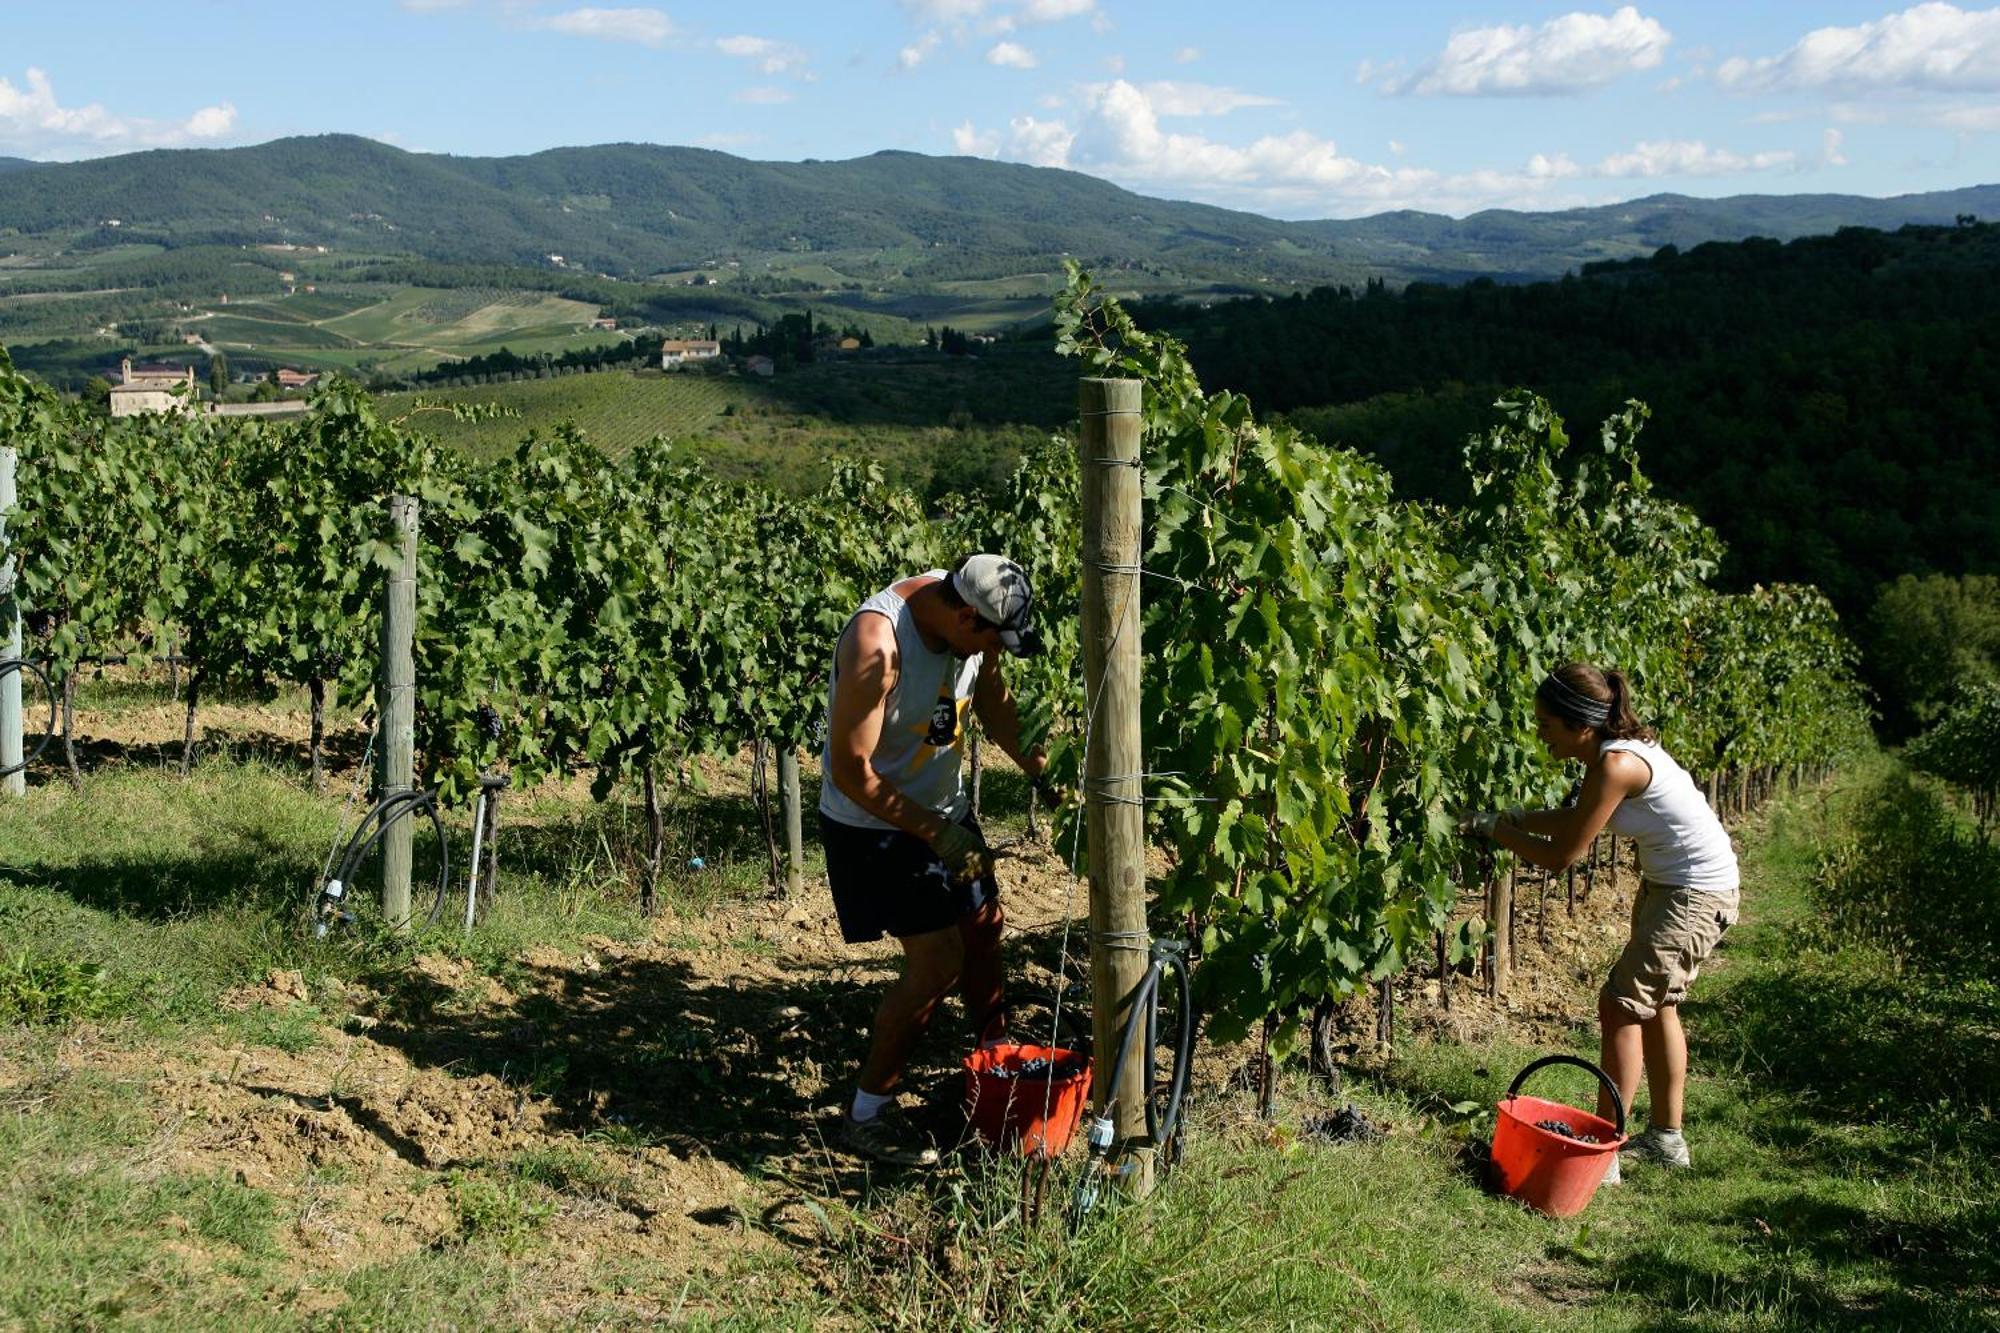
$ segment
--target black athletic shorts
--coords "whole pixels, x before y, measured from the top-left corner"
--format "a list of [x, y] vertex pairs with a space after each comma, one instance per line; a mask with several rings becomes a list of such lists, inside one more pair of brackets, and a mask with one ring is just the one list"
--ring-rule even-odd
[[[957, 884], [926, 840], [897, 829], [876, 829], [845, 824], [821, 813], [820, 824], [829, 881], [844, 941], [861, 944], [887, 935], [899, 938], [943, 930], [997, 899], [997, 881], [989, 874]], [[959, 823], [977, 833], [978, 825], [969, 813]]]

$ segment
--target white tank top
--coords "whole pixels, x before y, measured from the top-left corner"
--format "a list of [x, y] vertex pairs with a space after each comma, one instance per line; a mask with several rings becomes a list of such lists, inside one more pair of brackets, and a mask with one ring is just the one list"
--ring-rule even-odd
[[1738, 863], [1727, 833], [1692, 778], [1659, 744], [1634, 740], [1612, 740], [1601, 743], [1600, 754], [1621, 751], [1636, 755], [1651, 767], [1651, 780], [1639, 794], [1623, 799], [1607, 824], [1613, 834], [1634, 838], [1644, 879], [1659, 885], [1720, 892], [1739, 888]]
[[[861, 614], [880, 614], [894, 625], [899, 663], [897, 682], [887, 697], [882, 729], [869, 763], [875, 772], [898, 788], [905, 797], [954, 821], [963, 817], [971, 804], [962, 786], [960, 765], [966, 716], [983, 655], [960, 660], [948, 653], [933, 652], [924, 642], [908, 606], [892, 586], [868, 597], [843, 629], [842, 638]], [[894, 828], [847, 797], [828, 776], [821, 784], [820, 813], [847, 825], [881, 829]], [[829, 736], [821, 751], [822, 774], [831, 775], [830, 729], [833, 693], [838, 684], [838, 640], [826, 704]], [[943, 579], [947, 571], [933, 570], [917, 577]]]

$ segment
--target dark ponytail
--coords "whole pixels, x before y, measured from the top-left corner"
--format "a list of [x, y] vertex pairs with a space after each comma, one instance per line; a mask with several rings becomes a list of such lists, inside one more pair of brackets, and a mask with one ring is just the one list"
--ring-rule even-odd
[[1656, 740], [1655, 732], [1641, 723], [1631, 704], [1630, 688], [1622, 672], [1616, 669], [1609, 669], [1601, 673], [1607, 688], [1610, 717], [1601, 730], [1606, 739], [1627, 739], [1651, 742]]
[[1622, 673], [1616, 669], [1606, 670], [1584, 663], [1567, 663], [1552, 670], [1537, 689], [1538, 701], [1573, 730], [1595, 727], [1603, 739], [1626, 739], [1653, 742], [1656, 734], [1640, 722], [1631, 704], [1630, 686]]

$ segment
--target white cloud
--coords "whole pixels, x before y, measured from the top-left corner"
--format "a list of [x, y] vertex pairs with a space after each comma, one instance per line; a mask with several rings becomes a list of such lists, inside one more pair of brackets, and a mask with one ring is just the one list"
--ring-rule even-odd
[[1665, 26], [1628, 5], [1607, 16], [1573, 11], [1534, 27], [1499, 25], [1458, 31], [1449, 39], [1441, 55], [1407, 79], [1395, 73], [1395, 66], [1377, 67], [1364, 62], [1361, 78], [1381, 73], [1383, 92], [1425, 95], [1555, 95], [1576, 93], [1608, 84], [1626, 73], [1658, 67], [1672, 39]]
[[603, 9], [586, 7], [541, 18], [534, 25], [570, 35], [613, 41], [631, 42], [658, 47], [674, 33], [674, 25], [663, 11], [650, 8]]
[[183, 129], [187, 137], [195, 139], [212, 139], [227, 135], [234, 127], [237, 115], [236, 108], [230, 103], [225, 102], [198, 110], [183, 123]]
[[967, 156], [990, 157], [997, 155], [1002, 138], [997, 131], [979, 132], [969, 120], [952, 129], [953, 148], [956, 154]]
[[1176, 52], [1173, 58], [1176, 63], [1185, 64], [1192, 63], [1200, 59], [1202, 54], [1201, 49], [1193, 46], [1186, 46]]
[[1081, 16], [1095, 10], [1095, 0], [1025, 0], [1019, 11], [1021, 21], [1031, 23], [1054, 22]]
[[902, 6], [911, 16], [923, 22], [942, 23], [958, 22], [978, 17], [986, 9], [986, 0], [901, 0]]
[[2000, 8], [1970, 12], [1948, 3], [1924, 3], [1881, 19], [1849, 27], [1828, 27], [1812, 31], [1781, 55], [1755, 59], [1731, 58], [1716, 68], [1716, 81], [1724, 87], [1745, 91], [1827, 89], [1853, 92], [1884, 89], [1960, 92], [2000, 90]]
[[1283, 105], [1279, 99], [1220, 86], [1170, 81], [1155, 81], [1143, 85], [1143, 90], [1156, 113], [1163, 116], [1221, 116], [1242, 108]]
[[[1824, 140], [1821, 154], [1807, 161], [1789, 150], [1739, 154], [1697, 141], [1644, 142], [1589, 165], [1562, 153], [1536, 153], [1518, 168], [1450, 173], [1414, 166], [1368, 162], [1343, 153], [1334, 141], [1300, 129], [1235, 143], [1166, 129], [1155, 86], [1119, 81], [1082, 88], [1079, 109], [1068, 119], [1017, 116], [1002, 130], [983, 130], [968, 121], [953, 131], [953, 146], [961, 152], [1089, 172], [1142, 191], [1197, 198], [1287, 216], [1338, 216], [1404, 207], [1459, 213], [1497, 206], [1546, 208], [1601, 201], [1578, 191], [1587, 183], [1639, 177], [1693, 177], [1789, 170], [1833, 163], [1841, 148], [1837, 140]], [[1401, 155], [1403, 144], [1392, 143], [1392, 155]]]
[[755, 105], [775, 105], [787, 103], [793, 100], [794, 95], [789, 89], [773, 86], [753, 86], [741, 89], [734, 93], [731, 100], [742, 104]]
[[1638, 177], [1730, 175], [1795, 167], [1799, 161], [1792, 151], [1766, 151], [1745, 156], [1724, 150], [1711, 148], [1700, 140], [1659, 140], [1639, 143], [1630, 151], [1606, 157], [1595, 169], [1594, 174], [1613, 178]]
[[939, 46], [942, 39], [936, 31], [925, 32], [916, 42], [901, 48], [898, 54], [898, 64], [901, 69], [911, 70], [923, 63]]
[[399, 7], [407, 11], [421, 13], [434, 12], [454, 8], [460, 8], [470, 3], [470, 0], [398, 0]]
[[1406, 150], [1406, 145], [1401, 141], [1393, 138], [1388, 141], [1387, 146], [1390, 153], [1395, 156], [1402, 156]]
[[714, 45], [724, 55], [754, 61], [762, 74], [778, 75], [801, 72], [807, 62], [808, 56], [804, 50], [794, 45], [768, 38], [744, 35], [719, 38]]
[[1026, 70], [1035, 68], [1038, 62], [1034, 54], [1024, 46], [1010, 41], [1003, 41], [994, 45], [987, 53], [985, 58], [988, 63], [996, 66]]
[[1849, 160], [1844, 153], [1844, 135], [1840, 130], [1830, 127], [1823, 130], [1821, 160], [1822, 165], [1836, 167], [1848, 165]]
[[97, 102], [81, 106], [63, 106], [44, 70], [29, 67], [21, 87], [0, 76], [0, 149], [15, 155], [65, 157], [155, 147], [167, 147], [222, 138], [235, 130], [237, 109], [227, 101], [200, 108], [181, 121], [166, 121], [115, 114]]
[[2000, 131], [2000, 104], [1948, 108], [1936, 114], [1937, 123], [1948, 128], [1977, 132]]

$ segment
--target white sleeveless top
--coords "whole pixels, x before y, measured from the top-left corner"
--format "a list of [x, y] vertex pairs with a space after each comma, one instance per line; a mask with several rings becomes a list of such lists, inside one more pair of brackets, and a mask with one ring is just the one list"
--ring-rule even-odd
[[1658, 744], [1632, 740], [1612, 740], [1601, 743], [1600, 754], [1616, 751], [1632, 753], [1650, 765], [1652, 777], [1642, 792], [1622, 800], [1607, 824], [1612, 834], [1634, 838], [1644, 879], [1659, 885], [1720, 892], [1739, 888], [1738, 863], [1727, 833], [1690, 775]]
[[[898, 681], [888, 694], [881, 733], [869, 763], [875, 772], [898, 788], [905, 797], [956, 822], [968, 812], [970, 801], [962, 786], [960, 766], [966, 714], [983, 657], [982, 653], [960, 661], [947, 652], [933, 652], [924, 642], [906, 603], [892, 586], [868, 597], [843, 629], [842, 638], [861, 614], [880, 614], [894, 625], [899, 661]], [[822, 781], [819, 813], [849, 826], [886, 829], [895, 827], [854, 803], [828, 776]], [[838, 682], [838, 640], [827, 700], [828, 740], [822, 745], [822, 774], [832, 773], [830, 734], [833, 694]], [[943, 579], [947, 571], [933, 570], [917, 577]]]

